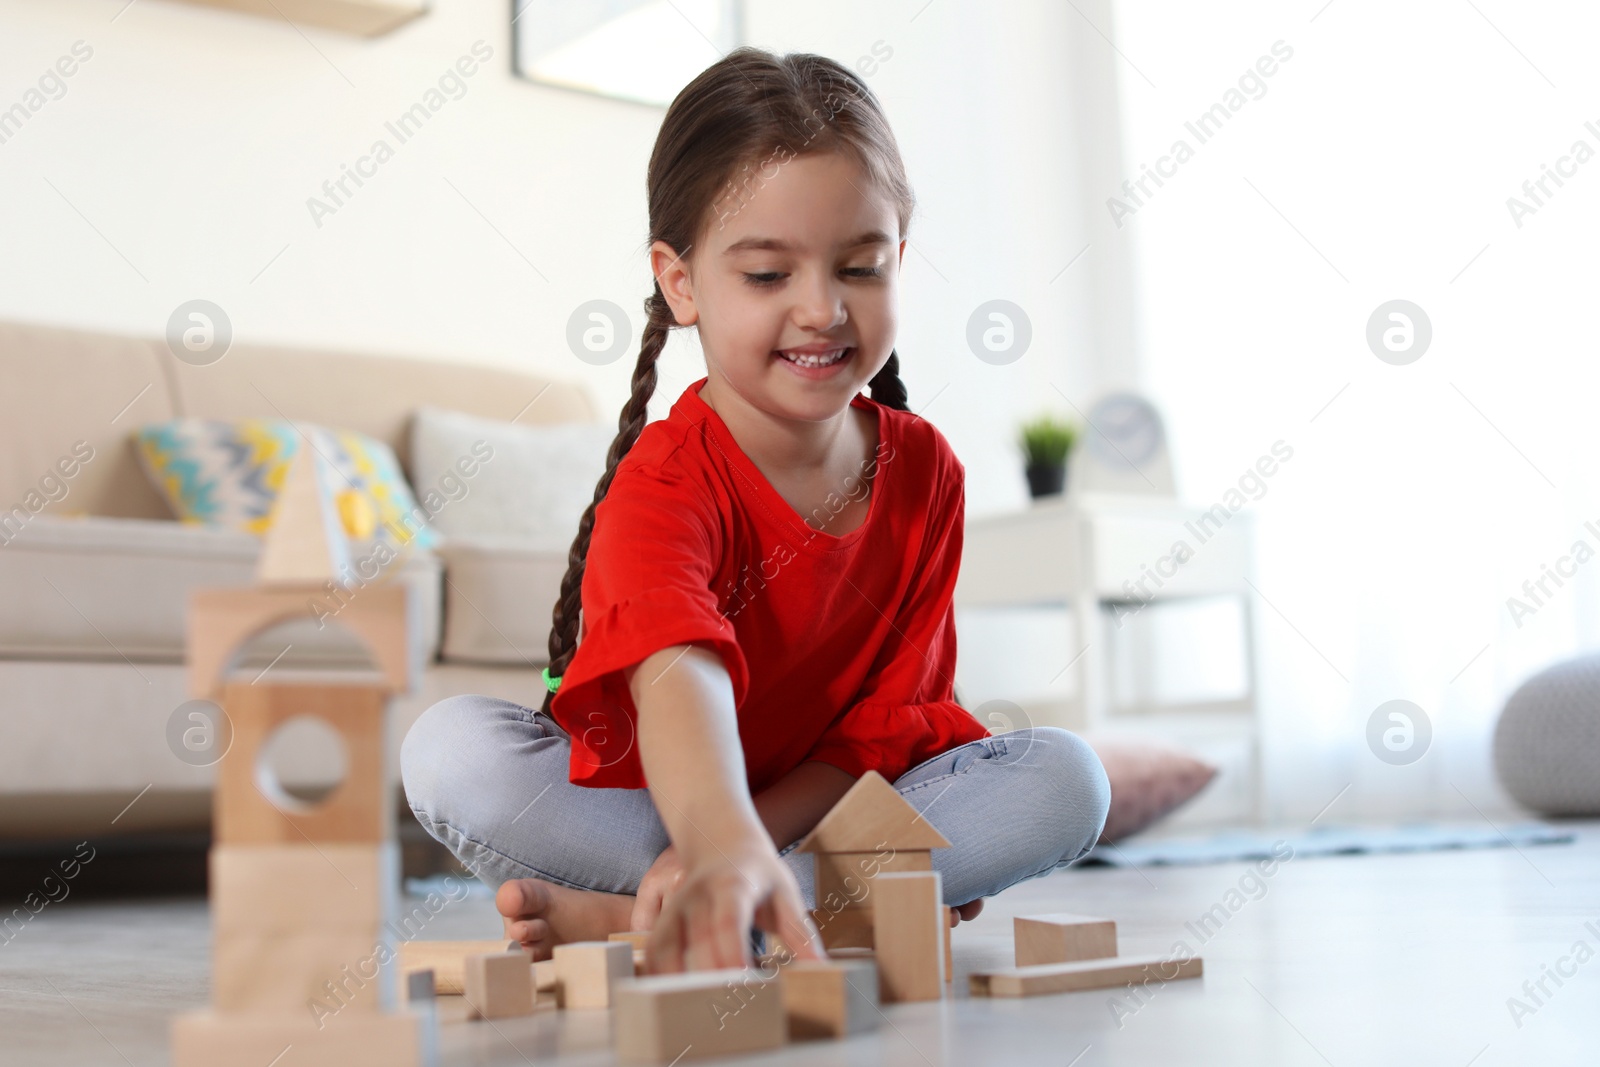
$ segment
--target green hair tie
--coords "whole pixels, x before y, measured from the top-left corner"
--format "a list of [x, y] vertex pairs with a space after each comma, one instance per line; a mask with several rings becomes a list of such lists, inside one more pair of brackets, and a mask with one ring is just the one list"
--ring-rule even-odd
[[561, 680], [560, 676], [552, 678], [547, 667], [541, 670], [541, 675], [550, 693], [554, 693], [558, 690]]

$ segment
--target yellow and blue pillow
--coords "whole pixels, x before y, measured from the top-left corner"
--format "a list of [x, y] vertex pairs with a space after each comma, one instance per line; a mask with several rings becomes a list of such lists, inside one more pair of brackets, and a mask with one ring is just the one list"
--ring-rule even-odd
[[307, 437], [334, 468], [338, 507], [348, 534], [360, 538], [372, 536], [399, 546], [433, 547], [440, 537], [426, 522], [427, 514], [417, 503], [390, 446], [365, 434], [273, 419], [218, 420], [186, 418], [145, 426], [135, 434], [136, 449], [148, 476], [182, 522], [264, 534], [270, 524], [272, 508], [294, 456]]

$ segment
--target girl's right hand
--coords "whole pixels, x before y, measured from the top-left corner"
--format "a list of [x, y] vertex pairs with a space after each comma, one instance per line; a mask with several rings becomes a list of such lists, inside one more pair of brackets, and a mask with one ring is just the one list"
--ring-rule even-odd
[[709, 850], [711, 854], [686, 864], [682, 881], [665, 902], [646, 948], [647, 969], [654, 973], [750, 967], [749, 932], [753, 926], [778, 935], [797, 959], [824, 959], [818, 934], [803, 904], [803, 899], [792, 872], [765, 839], [740, 850]]

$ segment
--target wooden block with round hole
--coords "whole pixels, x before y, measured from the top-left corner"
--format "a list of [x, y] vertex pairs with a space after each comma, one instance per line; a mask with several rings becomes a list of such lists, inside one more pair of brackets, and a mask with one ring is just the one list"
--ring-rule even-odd
[[566, 1009], [589, 1009], [611, 1007], [612, 990], [618, 980], [634, 977], [634, 950], [627, 941], [596, 941], [591, 942], [576, 942], [555, 946], [553, 953], [558, 979], [557, 989], [560, 1006]]
[[875, 964], [869, 960], [824, 961], [792, 960], [778, 969], [787, 1020], [789, 1039], [840, 1038], [874, 1028], [880, 1016], [878, 1008], [878, 976]]
[[[385, 843], [394, 838], [395, 810], [387, 772], [387, 691], [381, 686], [230, 683], [224, 687], [222, 705], [232, 724], [232, 743], [218, 765], [214, 797], [213, 841], [222, 845], [264, 844]], [[260, 755], [278, 729], [302, 715], [325, 723], [342, 742], [345, 776], [329, 793], [315, 802], [299, 801], [287, 793], [260, 764]]]
[[732, 969], [630, 978], [617, 983], [615, 994], [614, 1049], [620, 1062], [667, 1065], [714, 1056], [753, 1052], [781, 1046], [788, 1030], [780, 981], [755, 970]]
[[530, 961], [522, 950], [472, 955], [464, 960], [464, 997], [467, 1003], [469, 1019], [493, 1019], [531, 1014], [535, 1008], [535, 992]]
[[1117, 940], [1114, 920], [1071, 913], [1052, 913], [1015, 917], [1014, 922], [1014, 940], [1015, 962], [1018, 967], [1113, 957], [1117, 955]]

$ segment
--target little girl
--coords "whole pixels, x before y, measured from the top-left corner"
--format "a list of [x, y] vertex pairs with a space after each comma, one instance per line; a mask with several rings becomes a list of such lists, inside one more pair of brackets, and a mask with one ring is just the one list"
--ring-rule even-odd
[[[954, 700], [955, 636], [952, 598], [962, 547], [965, 471], [940, 432], [908, 410], [895, 351], [897, 282], [914, 202], [893, 135], [872, 91], [848, 69], [824, 57], [739, 48], [698, 76], [668, 108], [648, 166], [653, 292], [629, 401], [592, 504], [583, 515], [553, 616], [544, 705], [536, 711], [486, 696], [457, 696], [430, 707], [405, 738], [401, 767], [408, 800], [420, 822], [497, 891], [507, 933], [543, 959], [560, 943], [650, 928], [649, 967], [662, 971], [750, 965], [751, 928], [780, 934], [800, 957], [817, 957], [811, 859], [793, 848], [864, 772], [879, 771], [952, 845], [932, 853], [954, 921], [975, 917], [984, 897], [1082, 858], [1094, 844], [1106, 818], [1110, 791], [1100, 761], [1077, 735], [1036, 727], [992, 735]], [[671, 328], [695, 326], [709, 372], [682, 393], [665, 419], [646, 425], [658, 359]]]

